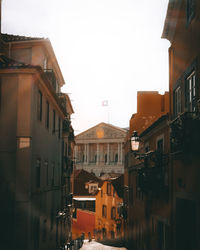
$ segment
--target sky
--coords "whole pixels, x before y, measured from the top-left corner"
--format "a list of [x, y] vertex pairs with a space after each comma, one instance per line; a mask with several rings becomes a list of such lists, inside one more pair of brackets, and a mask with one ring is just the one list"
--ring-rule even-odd
[[[168, 49], [170, 45], [165, 39], [161, 39], [167, 8], [168, 0], [56, 0], [2, 0], [2, 32], [11, 34], [28, 36], [49, 38], [51, 42], [65, 81], [65, 85], [61, 91], [69, 94], [75, 112], [72, 116], [72, 123], [75, 133], [78, 134], [102, 122], [125, 128], [129, 126], [129, 121], [133, 113], [137, 113], [137, 91], [157, 91], [162, 94], [168, 90]], [[103, 101], [107, 101], [108, 106], [102, 106]]]

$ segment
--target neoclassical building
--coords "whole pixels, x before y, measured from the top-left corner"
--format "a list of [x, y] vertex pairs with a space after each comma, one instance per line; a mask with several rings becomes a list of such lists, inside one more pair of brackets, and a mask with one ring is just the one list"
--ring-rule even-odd
[[79, 134], [75, 138], [75, 144], [76, 142], [75, 151], [75, 169], [83, 169], [89, 172], [93, 172], [96, 176], [100, 176], [106, 173], [115, 173], [124, 174], [124, 158], [123, 147], [127, 133], [127, 129], [120, 128], [109, 124], [101, 123]]

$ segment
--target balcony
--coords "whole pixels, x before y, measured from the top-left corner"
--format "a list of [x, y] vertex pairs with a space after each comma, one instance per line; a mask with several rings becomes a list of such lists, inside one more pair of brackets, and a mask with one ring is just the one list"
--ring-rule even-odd
[[151, 157], [148, 161], [144, 161], [143, 165], [144, 166], [137, 170], [138, 174], [138, 179], [137, 188], [144, 193], [153, 197], [160, 198], [165, 198], [165, 200], [168, 196], [168, 155], [161, 152], [156, 151]]
[[70, 127], [71, 123], [69, 119], [65, 119], [63, 122], [63, 132], [65, 133], [70, 132]]
[[172, 121], [170, 125], [171, 131], [170, 136], [171, 152], [174, 153], [190, 153], [195, 154], [199, 153], [200, 149], [199, 150], [200, 130], [200, 117], [199, 113], [193, 112], [187, 112], [180, 114], [177, 118]]
[[64, 158], [65, 162], [65, 172], [67, 176], [70, 176], [72, 174], [73, 170], [73, 166], [74, 162], [72, 161], [70, 157], [65, 156]]
[[45, 69], [44, 71], [53, 88], [55, 91], [56, 93], [57, 89], [56, 90], [57, 87], [57, 82], [55, 74], [53, 70], [54, 69]]

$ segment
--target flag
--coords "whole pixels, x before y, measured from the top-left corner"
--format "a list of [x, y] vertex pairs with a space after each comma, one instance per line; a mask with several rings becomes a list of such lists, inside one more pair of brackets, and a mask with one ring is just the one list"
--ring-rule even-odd
[[103, 102], [102, 100], [102, 106], [108, 106], [108, 100], [104, 100]]

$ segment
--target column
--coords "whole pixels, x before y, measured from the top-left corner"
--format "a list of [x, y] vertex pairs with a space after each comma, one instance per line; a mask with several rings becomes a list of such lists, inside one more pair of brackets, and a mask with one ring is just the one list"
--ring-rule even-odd
[[118, 143], [118, 160], [117, 164], [120, 164], [121, 160], [121, 154], [120, 149], [121, 151], [120, 143]]
[[121, 155], [120, 162], [122, 165], [123, 159], [123, 143], [121, 143]]
[[107, 164], [109, 164], [110, 160], [110, 144], [108, 142], [107, 147]]
[[84, 164], [86, 164], [87, 152], [87, 146], [88, 145], [84, 144]]
[[99, 146], [100, 146], [98, 142], [97, 144], [97, 163], [99, 166], [100, 155], [99, 150]]
[[85, 145], [87, 146], [86, 149], [86, 153], [87, 157], [86, 160], [86, 164], [89, 164], [89, 144]]

